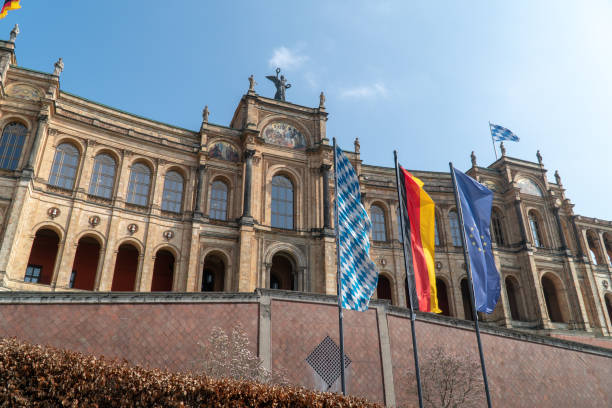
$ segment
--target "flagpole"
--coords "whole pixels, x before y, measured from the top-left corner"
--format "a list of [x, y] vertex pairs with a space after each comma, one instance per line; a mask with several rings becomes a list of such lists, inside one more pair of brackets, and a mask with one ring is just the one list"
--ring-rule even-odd
[[472, 309], [472, 313], [475, 324], [475, 329], [480, 358], [488, 408], [492, 407], [487, 377], [484, 357], [479, 328], [478, 317], [476, 309], [473, 284], [470, 260], [466, 245], [465, 230], [461, 202], [458, 191], [456, 181], [454, 169], [452, 162], [449, 162], [450, 169], [453, 186], [459, 221], [462, 228], [461, 237], [464, 255], [464, 259], [466, 266], [469, 282], [469, 292]]
[[338, 185], [337, 168], [336, 145], [336, 140], [334, 136], [333, 140], [334, 158], [334, 175], [335, 187], [334, 194], [336, 195], [335, 202], [335, 232], [337, 261], [337, 295], [338, 301], [339, 323], [340, 360], [341, 386], [343, 395], [346, 395], [345, 364], [344, 363], [344, 344], [343, 321], [343, 313], [341, 301], [341, 282], [340, 259], [339, 234], [339, 222], [338, 199]]
[[[399, 170], [397, 158], [397, 151], [394, 150], [394, 158], [396, 177], [396, 183], [398, 194], [398, 199], [400, 214], [399, 214], [403, 245], [402, 244], [405, 263], [406, 279], [408, 290], [407, 296], [408, 296], [410, 304], [411, 331], [416, 375], [417, 387], [419, 404], [419, 408], [423, 408], [422, 389], [421, 385], [419, 361], [418, 357], [417, 344], [415, 329], [415, 320], [414, 301], [411, 290], [411, 283], [409, 280], [409, 270], [412, 273], [413, 264], [411, 248], [407, 250], [407, 246], [411, 246], [410, 237], [410, 226], [405, 226], [403, 216], [405, 207], [404, 206], [400, 190], [399, 175]], [[406, 229], [409, 233], [406, 234]]]
[[498, 158], [496, 150], [495, 143], [492, 131], [491, 127], [491, 123], [489, 120], [489, 126], [492, 142], [496, 159], [497, 162]]

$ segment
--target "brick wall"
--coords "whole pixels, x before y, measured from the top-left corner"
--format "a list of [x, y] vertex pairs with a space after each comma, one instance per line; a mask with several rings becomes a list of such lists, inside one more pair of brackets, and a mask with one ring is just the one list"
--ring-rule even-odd
[[[205, 342], [215, 325], [229, 332], [238, 323], [244, 327], [251, 341], [250, 347], [273, 369], [284, 371], [291, 382], [319, 390], [328, 388], [304, 359], [328, 335], [338, 343], [338, 311], [333, 297], [281, 291], [259, 290], [255, 294], [103, 293], [0, 293], [0, 335], [110, 357], [124, 358], [133, 363], [176, 370], [196, 370], [200, 348], [197, 342]], [[601, 347], [484, 326], [482, 337], [494, 406], [523, 407], [610, 406], [612, 402], [612, 351]], [[406, 309], [391, 307], [385, 302], [373, 301], [370, 310], [364, 313], [344, 311], [345, 351], [352, 361], [347, 370], [347, 386], [349, 393], [393, 405], [411, 405], [416, 402], [414, 393], [408, 385], [413, 367], [410, 323]], [[417, 316], [416, 331], [421, 355], [436, 344], [454, 351], [470, 351], [474, 359], [478, 359], [475, 337], [467, 322], [425, 314]], [[339, 380], [330, 389], [339, 390]]]

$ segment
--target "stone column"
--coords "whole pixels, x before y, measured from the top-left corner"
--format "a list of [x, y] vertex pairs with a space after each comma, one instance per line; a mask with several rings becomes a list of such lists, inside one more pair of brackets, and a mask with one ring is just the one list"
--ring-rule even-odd
[[580, 258], [584, 258], [586, 252], [584, 251], [583, 242], [578, 230], [578, 228], [576, 224], [576, 216], [572, 216], [572, 225], [575, 237], [578, 256]]
[[520, 228], [521, 238], [521, 243], [522, 245], [526, 245], [528, 243], [526, 227], [524, 221], [521, 208], [521, 203], [520, 199], [516, 199], [515, 202], [515, 207], [517, 219]]
[[38, 151], [40, 146], [40, 142], [42, 138], [42, 134], [48, 121], [48, 114], [42, 114], [38, 116], [38, 123], [37, 128], [29, 155], [28, 160], [24, 169], [27, 177], [32, 177], [34, 172], [34, 165]]
[[251, 218], [251, 196], [252, 174], [252, 158], [256, 151], [250, 149], [245, 151], [245, 158], [246, 162], [245, 169], [244, 197], [244, 198], [242, 219], [248, 218], [247, 219]]
[[567, 244], [564, 234], [560, 217], [559, 212], [559, 208], [555, 207], [553, 210], [557, 226], [560, 239], [561, 243], [561, 249], [566, 251], [568, 247]]
[[202, 217], [201, 200], [202, 202], [202, 191], [204, 183], [204, 177], [206, 170], [206, 165], [200, 164], [197, 169], [196, 188], [196, 200], [195, 207], [194, 216], [198, 217]]
[[600, 250], [603, 263], [607, 266], [609, 270], [611, 266], [608, 257], [607, 251], [603, 234], [603, 231], [599, 230], [597, 232]]
[[324, 229], [331, 229], [330, 216], [330, 212], [329, 189], [329, 171], [331, 167], [329, 164], [324, 164], [320, 167], [323, 178], [323, 203], [324, 207], [323, 211], [324, 221]]

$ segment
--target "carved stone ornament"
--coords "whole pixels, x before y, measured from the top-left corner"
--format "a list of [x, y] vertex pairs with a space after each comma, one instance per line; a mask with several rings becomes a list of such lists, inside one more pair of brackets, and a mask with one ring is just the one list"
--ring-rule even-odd
[[169, 241], [174, 238], [174, 232], [171, 230], [167, 230], [163, 232], [163, 237], [168, 241]]
[[438, 262], [436, 262], [435, 266], [437, 270], [441, 270], [442, 268], [442, 264], [439, 260]]
[[47, 213], [50, 218], [53, 219], [59, 216], [61, 212], [60, 212], [59, 208], [55, 207], [52, 207], [48, 209]]
[[603, 280], [602, 283], [603, 287], [606, 289], [608, 289], [609, 285], [608, 281], [607, 280]]
[[96, 227], [100, 222], [100, 217], [96, 215], [97, 216], [93, 216], [89, 217], [89, 223], [92, 227]]
[[136, 224], [132, 223], [127, 226], [127, 229], [128, 231], [131, 235], [137, 232], [138, 230], [138, 226]]
[[384, 266], [385, 266], [387, 262], [386, 259], [382, 258], [380, 260], [380, 264]]

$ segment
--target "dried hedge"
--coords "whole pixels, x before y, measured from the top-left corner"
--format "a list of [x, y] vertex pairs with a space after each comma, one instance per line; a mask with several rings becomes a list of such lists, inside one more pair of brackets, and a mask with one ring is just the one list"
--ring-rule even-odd
[[315, 392], [296, 387], [266, 385], [257, 383], [175, 373], [129, 365], [126, 361], [111, 360], [53, 348], [27, 344], [13, 339], [0, 339], [0, 407], [53, 407], [58, 406], [81, 407], [293, 407], [381, 407], [365, 400], [328, 393]]

